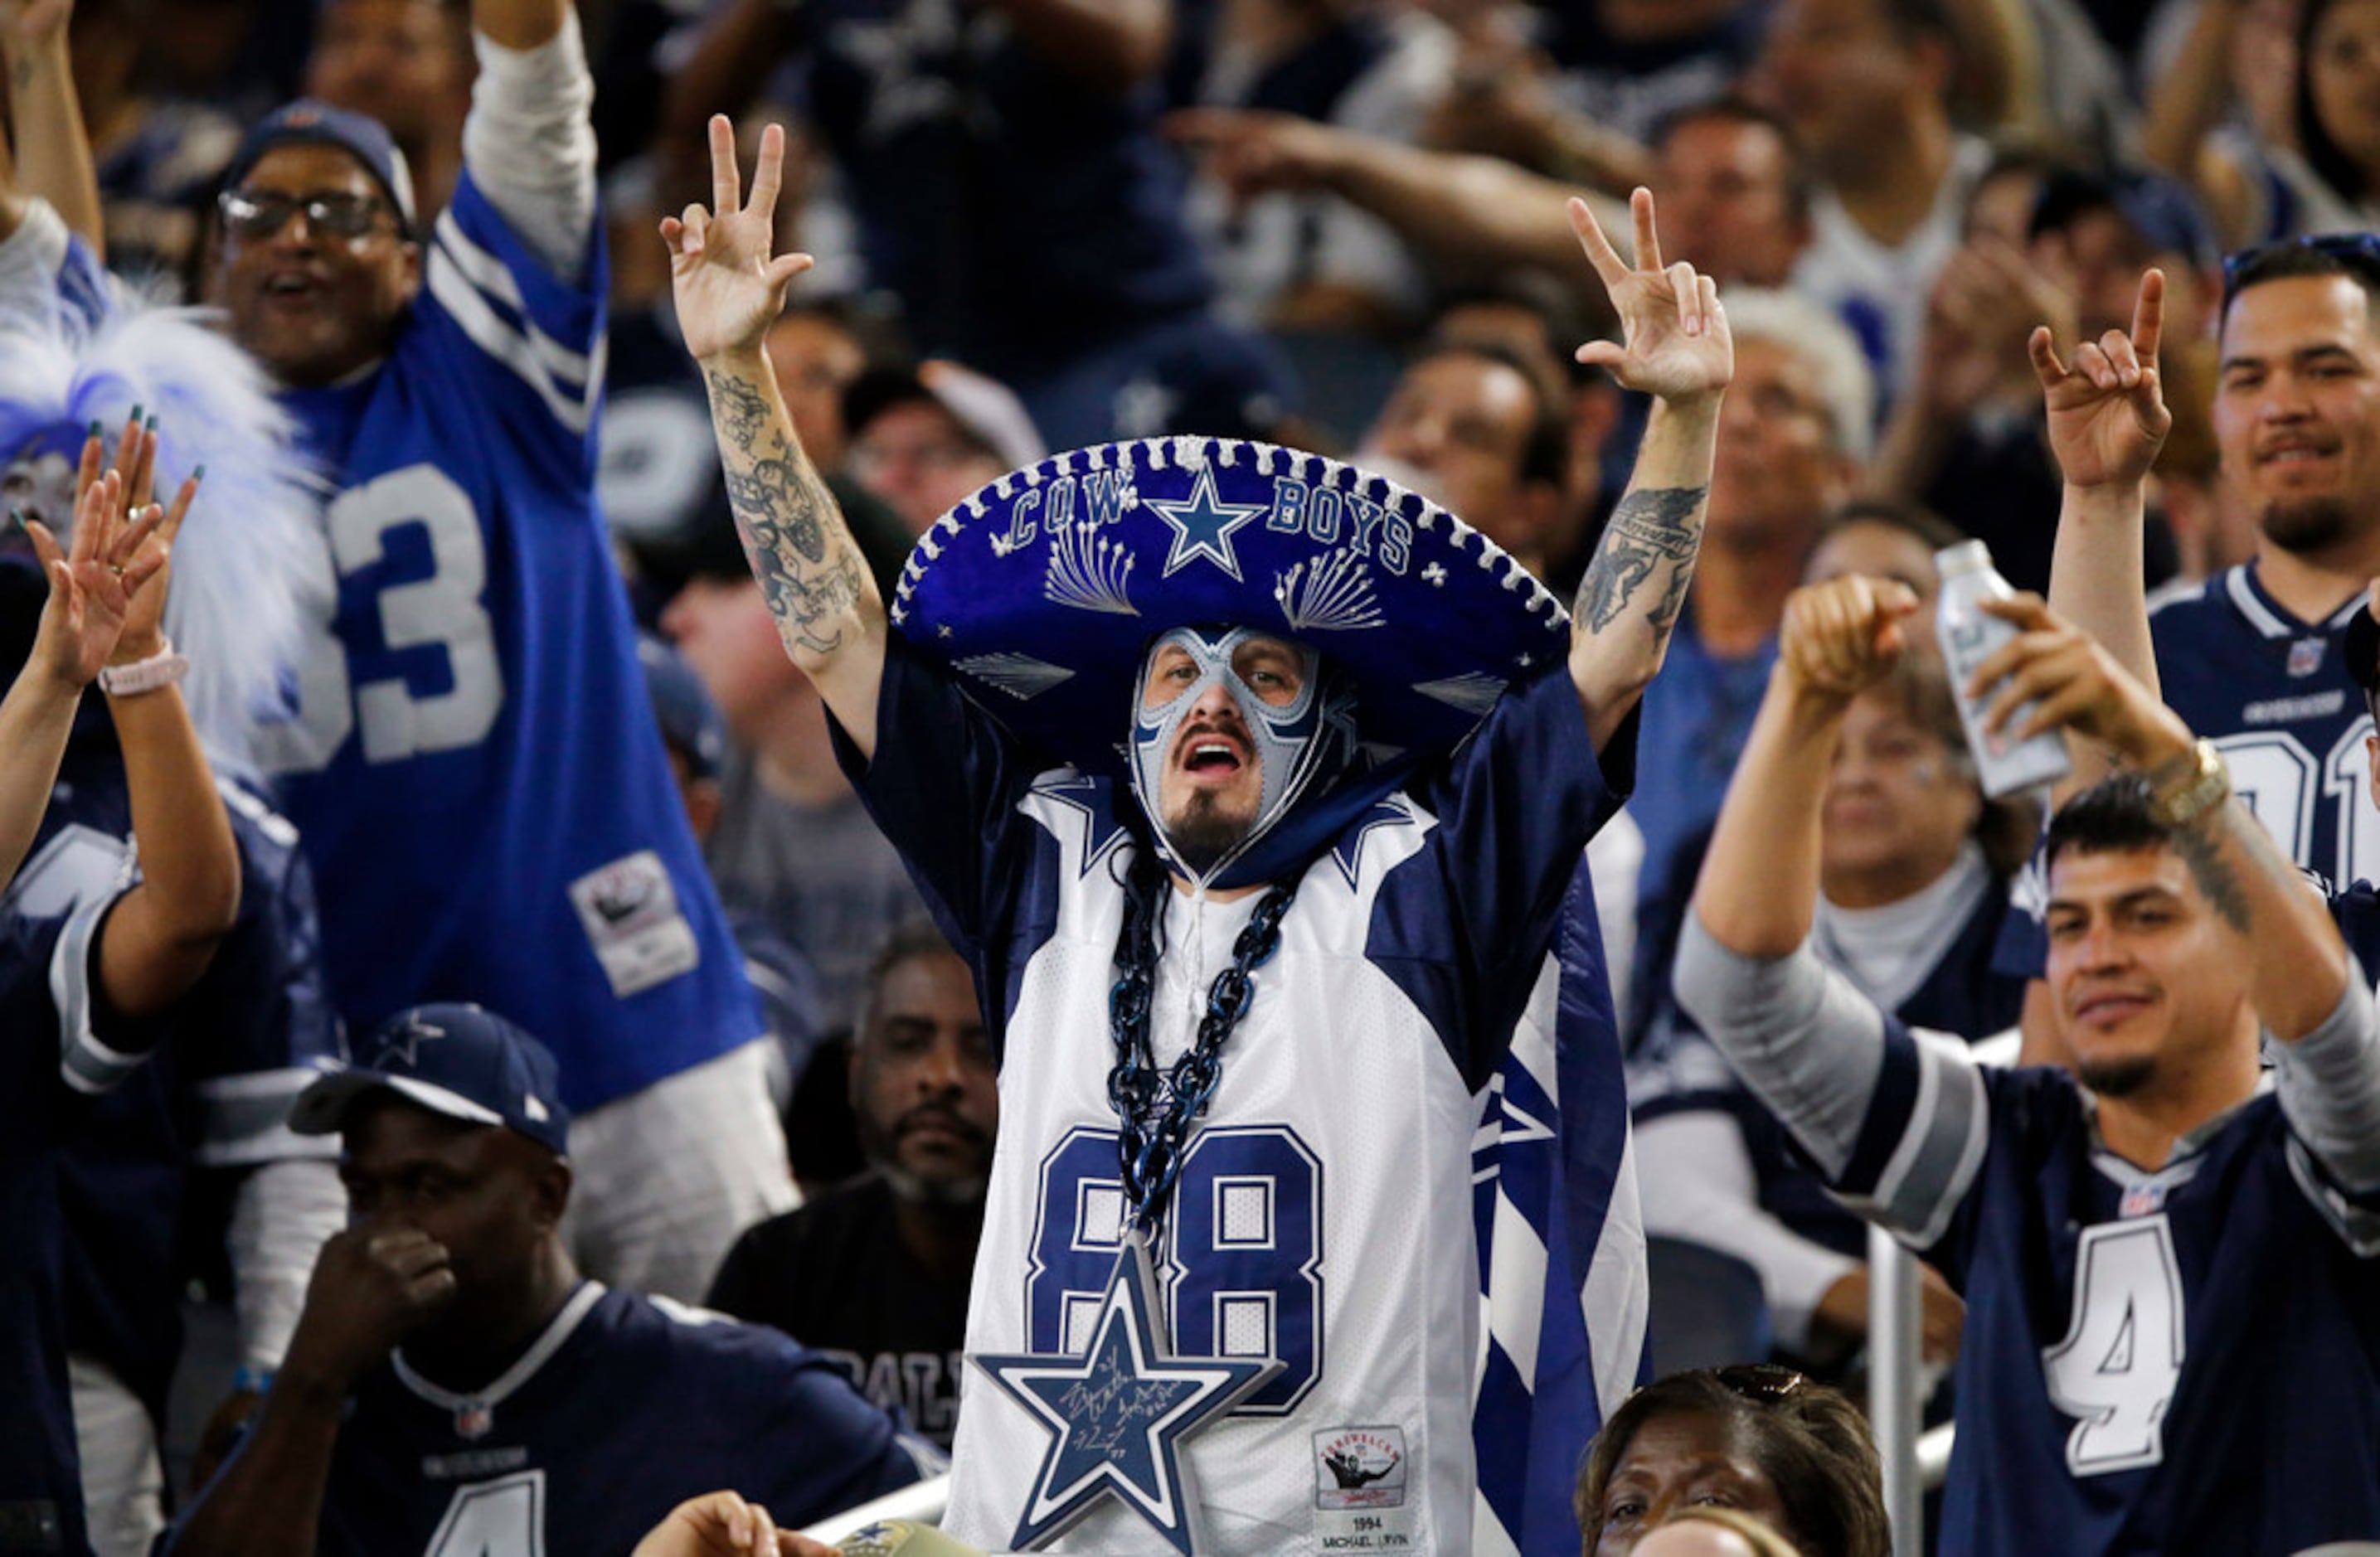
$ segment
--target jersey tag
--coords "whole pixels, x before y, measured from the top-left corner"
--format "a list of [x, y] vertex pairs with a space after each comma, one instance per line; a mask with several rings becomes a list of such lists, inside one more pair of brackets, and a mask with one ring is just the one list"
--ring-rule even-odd
[[1321, 1549], [1329, 1551], [1384, 1552], [1414, 1551], [1414, 1515], [1406, 1507], [1407, 1461], [1404, 1433], [1399, 1426], [1367, 1426], [1329, 1430], [1313, 1433], [1311, 1442], [1315, 1462], [1317, 1522]]
[[568, 890], [583, 927], [616, 997], [625, 999], [695, 968], [700, 959], [698, 942], [681, 907], [666, 867], [656, 851], [645, 850], [624, 857], [574, 880]]

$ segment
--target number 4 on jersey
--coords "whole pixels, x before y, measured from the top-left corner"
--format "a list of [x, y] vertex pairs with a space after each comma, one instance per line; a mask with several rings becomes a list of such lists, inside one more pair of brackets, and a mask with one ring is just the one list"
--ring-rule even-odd
[[2079, 1478], [2153, 1466], [2162, 1460], [2161, 1424], [2178, 1382], [2184, 1349], [2184, 1301], [2168, 1221], [2162, 1214], [2085, 1228], [2077, 1251], [2072, 1317], [2066, 1338], [2042, 1354], [2050, 1400], [2059, 1410], [2081, 1418], [2068, 1440], [2069, 1468]]

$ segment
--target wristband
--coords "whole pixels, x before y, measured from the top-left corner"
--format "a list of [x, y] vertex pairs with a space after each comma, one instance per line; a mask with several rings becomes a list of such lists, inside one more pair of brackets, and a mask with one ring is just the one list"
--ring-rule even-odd
[[145, 658], [127, 665], [103, 667], [97, 679], [102, 690], [112, 697], [128, 697], [147, 694], [183, 681], [190, 667], [188, 658], [176, 651], [169, 638], [161, 635], [159, 651]]
[[269, 1393], [273, 1378], [273, 1370], [243, 1364], [235, 1372], [233, 1385], [234, 1393], [262, 1394]]

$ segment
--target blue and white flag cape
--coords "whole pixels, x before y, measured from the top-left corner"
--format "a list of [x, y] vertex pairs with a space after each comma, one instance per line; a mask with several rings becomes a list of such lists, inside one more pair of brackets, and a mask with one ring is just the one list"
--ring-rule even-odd
[[1569, 888], [1556, 946], [1488, 1096], [1474, 1155], [1475, 1205], [1483, 1289], [1481, 1346], [1475, 1376], [1474, 1430], [1478, 1479], [1473, 1538], [1475, 1557], [1572, 1553], [1582, 1550], [1572, 1495], [1585, 1447], [1609, 1412], [1648, 1375], [1646, 1264], [1618, 1034], [1588, 870], [1583, 860]]

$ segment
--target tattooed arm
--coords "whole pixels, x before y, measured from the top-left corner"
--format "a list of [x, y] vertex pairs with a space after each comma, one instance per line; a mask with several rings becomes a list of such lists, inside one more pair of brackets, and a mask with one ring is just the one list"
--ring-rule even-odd
[[747, 557], [789, 656], [816, 683], [828, 706], [861, 751], [872, 757], [887, 626], [883, 604], [837, 504], [798, 441], [760, 341], [783, 308], [785, 287], [810, 261], [804, 255], [769, 256], [783, 151], [783, 132], [772, 126], [762, 137], [749, 203], [741, 200], [732, 127], [720, 115], [710, 124], [715, 217], [698, 205], [662, 224], [671, 248], [674, 287], [682, 332], [704, 376], [734, 517]]
[[[2325, 902], [2238, 798], [2208, 808], [2173, 832], [2169, 841], [2210, 910], [2239, 940], [2239, 955], [2252, 967], [2250, 996], [2262, 1025], [2285, 1043], [2305, 1037], [2330, 1018], [2345, 991], [2351, 961]], [[2177, 714], [2094, 639], [2028, 594], [1985, 608], [2019, 626], [2019, 635], [1979, 665], [1969, 685], [1970, 695], [1992, 690], [1987, 722], [2021, 736], [2057, 727], [2090, 738], [2113, 752], [2122, 765], [2144, 776], [2155, 793], [2177, 792], [2195, 777], [2194, 738]], [[2053, 895], [2048, 917], [2053, 941], [2058, 937], [2058, 908]], [[2016, 718], [2025, 705], [2034, 706], [2028, 718]]]
[[1570, 669], [1598, 750], [1621, 726], [1659, 669], [1690, 583], [1706, 513], [1720, 401], [1732, 372], [1731, 340], [1715, 284], [1682, 263], [1662, 267], [1650, 193], [1639, 188], [1632, 200], [1637, 265], [1623, 264], [1583, 200], [1569, 204], [1573, 230], [1609, 293], [1622, 327], [1622, 343], [1596, 342], [1579, 349], [1579, 360], [1606, 367], [1623, 387], [1652, 394], [1655, 404], [1629, 488], [1597, 545], [1574, 607]]

